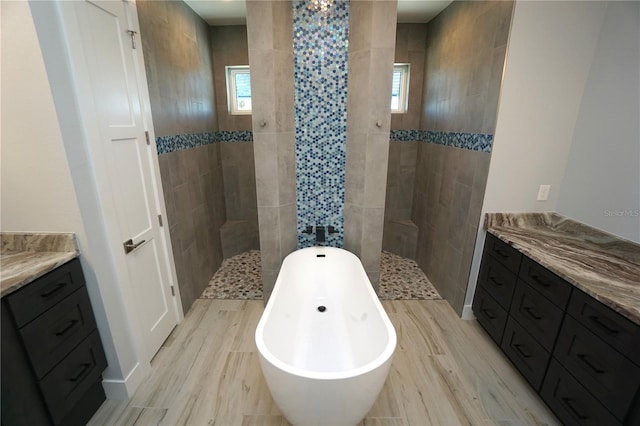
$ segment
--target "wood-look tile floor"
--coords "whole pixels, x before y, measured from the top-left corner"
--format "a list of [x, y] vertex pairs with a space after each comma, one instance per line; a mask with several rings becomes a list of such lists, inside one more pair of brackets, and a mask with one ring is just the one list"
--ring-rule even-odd
[[[514, 369], [506, 358], [475, 321], [461, 321], [445, 300], [397, 300], [382, 302], [398, 333], [398, 345], [386, 384], [372, 409], [361, 425], [509, 425], [558, 424], [557, 420]], [[254, 331], [263, 309], [262, 300], [211, 300], [201, 299], [196, 301], [183, 322], [176, 328], [152, 361], [152, 372], [132, 397], [125, 401], [107, 400], [90, 421], [92, 425], [288, 425], [271, 397], [261, 372], [254, 342]]]

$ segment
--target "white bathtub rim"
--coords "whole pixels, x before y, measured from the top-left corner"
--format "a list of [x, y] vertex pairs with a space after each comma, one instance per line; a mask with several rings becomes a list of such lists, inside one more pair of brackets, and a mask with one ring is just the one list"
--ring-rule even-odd
[[[320, 380], [342, 380], [357, 377], [370, 372], [378, 368], [393, 357], [397, 344], [397, 335], [395, 329], [381, 303], [372, 286], [369, 285], [367, 290], [373, 298], [375, 307], [384, 313], [382, 319], [388, 333], [388, 340], [385, 349], [372, 361], [358, 368], [335, 372], [319, 372], [311, 371], [296, 367], [282, 361], [271, 353], [267, 347], [263, 339], [266, 320], [268, 318], [273, 307], [274, 301], [279, 291], [281, 279], [279, 274], [277, 278], [270, 298], [256, 328], [255, 337], [256, 346], [260, 354], [265, 360], [286, 373], [299, 377]], [[331, 247], [316, 247], [318, 246], [300, 249], [293, 252], [284, 259], [283, 264], [287, 261], [287, 258], [293, 254], [303, 250], [337, 250], [345, 252], [352, 256], [356, 257], [357, 261], [361, 264], [360, 260], [352, 253], [343, 249]], [[362, 271], [363, 279], [370, 284], [370, 281], [363, 269]]]

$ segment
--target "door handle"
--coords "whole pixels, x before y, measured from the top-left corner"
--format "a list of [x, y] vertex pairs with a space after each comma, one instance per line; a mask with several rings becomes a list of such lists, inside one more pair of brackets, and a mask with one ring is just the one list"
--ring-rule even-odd
[[143, 244], [147, 240], [142, 240], [139, 242], [134, 244], [131, 238], [123, 243], [125, 254], [127, 254], [133, 251], [138, 247]]

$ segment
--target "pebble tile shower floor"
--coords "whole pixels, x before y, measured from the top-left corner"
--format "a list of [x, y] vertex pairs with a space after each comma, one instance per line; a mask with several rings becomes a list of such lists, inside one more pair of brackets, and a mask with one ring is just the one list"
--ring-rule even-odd
[[[262, 299], [260, 252], [255, 249], [224, 260], [200, 298], [205, 299], [224, 299], [247, 300]], [[417, 265], [415, 261], [384, 251], [381, 256], [380, 275], [380, 281], [378, 296], [383, 300], [439, 300], [441, 297], [422, 271]]]

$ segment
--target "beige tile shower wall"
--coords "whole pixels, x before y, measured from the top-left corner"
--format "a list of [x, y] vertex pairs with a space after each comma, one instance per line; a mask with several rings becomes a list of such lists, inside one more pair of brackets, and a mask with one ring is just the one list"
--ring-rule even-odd
[[[401, 256], [414, 259], [415, 255], [417, 235], [417, 227], [411, 221], [411, 215], [413, 200], [413, 190], [416, 166], [417, 142], [405, 142], [391, 141], [389, 145], [389, 151], [384, 218], [383, 249]], [[406, 130], [419, 129], [422, 110], [422, 99], [426, 45], [427, 24], [397, 24], [395, 47], [395, 63], [410, 63], [410, 69], [408, 104], [408, 108], [406, 113], [399, 114], [391, 113], [391, 129], [395, 130], [408, 129]]]
[[212, 58], [215, 91], [216, 99], [215, 103], [217, 114], [219, 130], [251, 130], [251, 115], [233, 115], [229, 113], [228, 107], [226, 87], [226, 75], [225, 66], [249, 65], [249, 59], [247, 37], [247, 27], [243, 25], [236, 26], [214, 26], [210, 27]]
[[293, 61], [293, 7], [291, 1], [277, 1], [247, 1], [247, 29], [251, 75], [253, 113], [252, 118], [258, 214], [264, 298], [268, 300], [283, 258], [297, 248], [297, 236], [295, 163]]
[[226, 211], [228, 220], [245, 220], [257, 223], [257, 210], [255, 174], [254, 151], [252, 142], [226, 142], [220, 144], [220, 148], [222, 159], [222, 165], [225, 193]]
[[248, 250], [256, 250], [260, 248], [259, 244], [256, 181], [253, 142], [226, 142], [219, 145], [222, 158], [222, 172], [224, 184], [224, 191], [226, 210], [226, 217], [229, 223], [222, 235], [225, 258], [235, 255]]
[[385, 220], [410, 220], [411, 216], [413, 201], [413, 193], [416, 171], [416, 162], [418, 150], [418, 146], [421, 142], [413, 141], [409, 142], [401, 141], [391, 141], [389, 145], [389, 153], [387, 179], [387, 192], [385, 202]]
[[[259, 242], [254, 155], [253, 142], [230, 142], [221, 144], [222, 164], [227, 221], [229, 221], [222, 232], [224, 257], [229, 257], [247, 250], [259, 249]], [[252, 130], [252, 115], [233, 115], [229, 113], [226, 86], [226, 66], [249, 65], [247, 30], [245, 24], [236, 26], [216, 26], [210, 27], [216, 106], [219, 130]]]
[[416, 260], [443, 298], [447, 300], [457, 312], [461, 314], [464, 302], [467, 281], [471, 263], [488, 170], [490, 154], [468, 150], [458, 149], [432, 144], [420, 143], [418, 150], [418, 167], [416, 171], [416, 181], [413, 216], [413, 221], [419, 228]]
[[386, 187], [389, 146], [391, 86], [395, 45], [397, 3], [386, 1], [359, 1], [350, 3], [347, 115], [346, 169], [345, 184], [345, 233], [344, 248], [358, 255], [373, 285], [377, 289], [379, 278], [380, 256], [382, 248]]
[[417, 228], [411, 221], [418, 146], [421, 142], [413, 141], [409, 142], [403, 141], [389, 141], [389, 150], [384, 217], [383, 250], [411, 259], [415, 259]]
[[[458, 132], [493, 133], [513, 2], [455, 2], [428, 25], [428, 37], [422, 129]], [[462, 312], [487, 178], [490, 154], [421, 142], [418, 149], [412, 219], [419, 229], [416, 260], [439, 292], [460, 315]]]
[[428, 24], [427, 45], [422, 117], [422, 129], [454, 132], [493, 133], [495, 125], [497, 106], [513, 4], [511, 1], [455, 1]]
[[410, 69], [408, 107], [407, 112], [400, 114], [394, 113], [391, 117], [391, 129], [395, 130], [404, 129], [412, 130], [420, 128], [420, 123], [422, 112], [422, 101], [427, 31], [427, 24], [407, 24], [399, 23], [396, 30], [395, 63], [410, 63]]
[[[165, 136], [213, 131], [217, 130], [214, 102], [213, 79], [208, 26], [182, 1], [159, 1], [137, 0], [137, 4], [154, 127], [156, 136]], [[220, 149], [219, 143], [160, 155], [159, 160], [162, 183], [168, 217], [165, 226], [169, 226], [180, 293], [184, 312], [188, 311], [193, 302], [202, 292], [221, 263], [222, 253], [220, 238], [220, 228], [225, 221], [225, 210]]]
[[137, 0], [136, 4], [140, 23], [140, 29], [156, 137], [188, 133], [197, 133], [217, 130], [217, 122], [214, 101], [213, 77], [211, 69], [211, 53], [208, 25], [199, 17], [182, 1], [163, 1]]
[[222, 261], [222, 249], [220, 239], [220, 228], [225, 221], [225, 203], [222, 179], [220, 144], [211, 144], [190, 149], [177, 151], [159, 156], [160, 170], [163, 182], [163, 189], [167, 210], [169, 227], [179, 286], [184, 312], [188, 311], [193, 302], [200, 296]]

